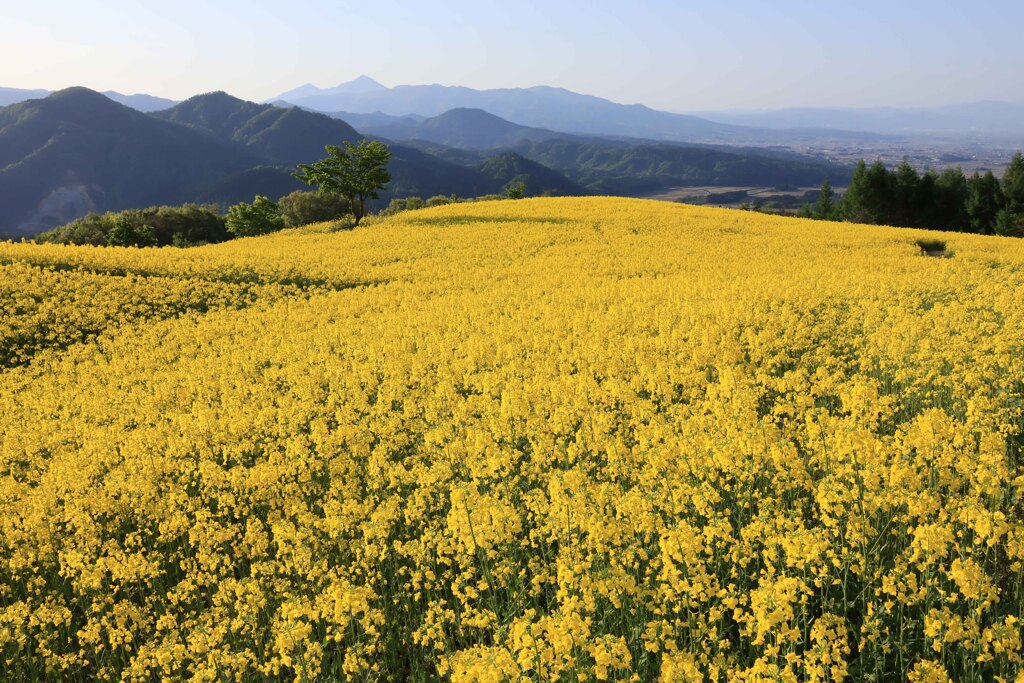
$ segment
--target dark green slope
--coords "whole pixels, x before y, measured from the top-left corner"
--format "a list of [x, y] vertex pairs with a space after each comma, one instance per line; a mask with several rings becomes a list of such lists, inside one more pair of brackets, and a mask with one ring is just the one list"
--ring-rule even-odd
[[527, 194], [534, 195], [548, 193], [559, 196], [589, 194], [584, 188], [564, 175], [515, 153], [508, 152], [488, 158], [477, 166], [480, 171], [501, 185], [503, 191], [519, 181], [525, 185]]
[[341, 120], [291, 107], [287, 108], [258, 104], [239, 99], [222, 92], [216, 92], [191, 98], [172, 108], [152, 114], [156, 118], [181, 124], [212, 134], [222, 141], [234, 143], [250, 153], [272, 162], [294, 166], [299, 163], [308, 163], [324, 156], [325, 144], [340, 144], [344, 141], [355, 142], [361, 137], [353, 128]]
[[103, 211], [150, 205], [180, 203], [194, 199], [199, 189], [215, 181], [261, 164], [259, 159], [207, 135], [170, 123], [155, 119], [84, 88], [70, 88], [41, 99], [24, 102], [0, 109], [0, 233], [26, 234], [71, 220], [89, 211]]
[[[851, 168], [800, 155], [769, 150], [732, 147], [693, 146], [624, 140], [568, 137], [558, 139], [520, 142], [505, 149], [502, 154], [513, 154], [537, 164], [539, 168], [561, 175], [586, 193], [632, 196], [643, 196], [682, 186], [714, 185], [725, 186], [817, 186], [828, 176], [834, 184], [844, 184], [851, 177]], [[454, 163], [481, 168], [493, 151], [457, 149], [422, 141], [409, 142], [425, 152]]]
[[393, 178], [382, 198], [416, 196], [427, 198], [432, 196], [456, 194], [463, 197], [472, 197], [499, 191], [498, 187], [493, 180], [475, 169], [443, 160], [414, 148], [400, 145], [390, 145], [392, 159], [389, 169]]
[[691, 185], [779, 186], [783, 185], [812, 186], [820, 184], [825, 177], [830, 177], [834, 183], [841, 184], [848, 180], [850, 171], [844, 167], [811, 159], [787, 158], [739, 149], [729, 151], [704, 147], [667, 144], [628, 144], [594, 141], [561, 140], [525, 141], [513, 146], [511, 150], [531, 160], [562, 173], [593, 193], [633, 195], [657, 192], [668, 188]]

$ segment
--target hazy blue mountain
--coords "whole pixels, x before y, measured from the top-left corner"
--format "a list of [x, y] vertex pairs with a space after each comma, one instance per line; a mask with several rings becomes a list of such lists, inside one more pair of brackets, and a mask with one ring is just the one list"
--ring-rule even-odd
[[[394, 116], [380, 112], [366, 113], [338, 112], [330, 112], [326, 114], [334, 118], [344, 121], [363, 134], [374, 134], [370, 132], [385, 126], [396, 124], [408, 125], [422, 121], [428, 117], [416, 115]], [[289, 108], [297, 106], [283, 99], [275, 99], [267, 103], [282, 108]], [[316, 113], [326, 113], [307, 107], [297, 107], [306, 111]]]
[[364, 132], [396, 140], [421, 140], [459, 149], [496, 149], [510, 146], [524, 140], [543, 140], [565, 137], [566, 134], [544, 129], [527, 127], [512, 123], [480, 109], [461, 108], [451, 110], [435, 117], [419, 120], [408, 117], [379, 125], [365, 124]]
[[[428, 117], [417, 115], [394, 116], [378, 112], [369, 113], [331, 112], [330, 116], [344, 121], [362, 133], [374, 134], [371, 132], [386, 126], [397, 125], [411, 125], [423, 121]], [[286, 103], [278, 106], [291, 106]], [[310, 108], [309, 111], [317, 111]]]
[[597, 97], [546, 86], [523, 88], [480, 90], [458, 86], [424, 85], [387, 87], [377, 87], [355, 91], [343, 89], [322, 89], [306, 86], [275, 98], [301, 107], [324, 112], [379, 113], [393, 117], [412, 116], [434, 117], [454, 109], [480, 109], [518, 125], [580, 135], [619, 136], [669, 141], [741, 144], [795, 142], [825, 137], [839, 139], [861, 139], [864, 134], [826, 130], [781, 131], [716, 122], [691, 115], [658, 111], [640, 104], [624, 105]]
[[322, 97], [352, 95], [356, 95], [387, 90], [387, 88], [375, 80], [364, 75], [350, 81], [331, 88], [321, 89], [309, 83], [284, 93], [273, 99], [291, 102], [295, 100], [310, 97]]
[[208, 184], [263, 163], [261, 159], [204, 134], [151, 117], [85, 88], [70, 88], [48, 96], [0, 108], [0, 233], [24, 234], [52, 227], [91, 212], [164, 204], [178, 204], [195, 199]]
[[[152, 112], [172, 106], [178, 102], [174, 100], [143, 94], [124, 95], [115, 91], [107, 91], [102, 94], [115, 101], [142, 112]], [[41, 89], [28, 89], [0, 88], [0, 106], [6, 106], [33, 99], [38, 99], [46, 97], [52, 93], [52, 91]]]
[[0, 87], [0, 106], [7, 106], [32, 99], [37, 99], [45, 97], [50, 94], [50, 91], [38, 89], [23, 89]]
[[139, 111], [147, 113], [157, 111], [171, 107], [177, 104], [176, 100], [154, 96], [146, 94], [137, 94], [127, 95], [119, 93], [115, 91], [104, 91], [102, 94], [115, 101], [130, 107]]
[[778, 129], [807, 128], [855, 130], [891, 134], [950, 134], [980, 136], [1024, 136], [1024, 104], [988, 101], [926, 108], [792, 108], [763, 111], [719, 111], [699, 112], [700, 116], [720, 123]]
[[417, 85], [363, 90], [359, 92], [302, 88], [295, 95], [284, 94], [274, 99], [325, 112], [381, 113], [393, 116], [419, 115], [431, 118], [453, 109], [480, 109], [519, 125], [544, 128], [562, 132], [684, 140], [695, 139], [730, 139], [747, 132], [741, 128], [707, 121], [694, 116], [660, 112], [641, 105], [622, 105], [597, 97], [575, 93], [564, 89], [542, 86], [527, 88], [480, 90], [459, 86]]

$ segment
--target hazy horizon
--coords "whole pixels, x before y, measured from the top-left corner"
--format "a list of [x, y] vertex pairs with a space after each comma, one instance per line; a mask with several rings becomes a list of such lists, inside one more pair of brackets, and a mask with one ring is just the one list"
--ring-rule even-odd
[[368, 10], [354, 3], [316, 0], [281, 11], [272, 2], [228, 0], [213, 8], [196, 0], [185, 0], [172, 8], [161, 3], [112, 0], [99, 8], [58, 0], [45, 8], [25, 5], [3, 9], [7, 38], [0, 45], [0, 87], [58, 89], [75, 85], [179, 99], [220, 89], [246, 99], [263, 101], [306, 83], [328, 88], [365, 74], [389, 87], [434, 83], [485, 89], [545, 85], [671, 111], [756, 110], [813, 107], [926, 107], [986, 100], [1020, 102], [1024, 84], [1024, 47], [1015, 34], [1024, 21], [1024, 6], [1004, 1], [970, 8], [949, 2], [884, 3], [873, 0], [842, 8], [795, 0], [768, 7], [746, 0], [723, 7], [707, 3], [641, 2], [628, 7], [606, 0], [591, 3], [584, 12], [566, 3], [526, 1], [513, 6], [457, 0], [412, 6], [385, 0]]

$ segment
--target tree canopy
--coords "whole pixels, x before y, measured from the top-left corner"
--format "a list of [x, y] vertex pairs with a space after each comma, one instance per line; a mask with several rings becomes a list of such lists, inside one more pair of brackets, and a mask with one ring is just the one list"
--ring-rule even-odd
[[329, 156], [311, 164], [300, 164], [295, 176], [307, 184], [318, 186], [321, 191], [336, 194], [348, 199], [357, 226], [367, 212], [366, 203], [367, 199], [378, 199], [380, 190], [392, 179], [387, 167], [391, 155], [388, 147], [383, 142], [364, 139], [355, 144], [345, 141], [343, 147], [329, 144], [325, 148]]
[[284, 227], [284, 222], [281, 216], [279, 205], [263, 195], [256, 195], [252, 204], [240, 203], [229, 208], [226, 219], [227, 230], [236, 236], [242, 237], [260, 235], [279, 230]]

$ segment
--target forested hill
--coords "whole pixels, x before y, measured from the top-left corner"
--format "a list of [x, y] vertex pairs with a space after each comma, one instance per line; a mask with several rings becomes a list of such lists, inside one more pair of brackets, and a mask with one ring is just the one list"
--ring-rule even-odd
[[[230, 203], [251, 199], [256, 193], [276, 197], [304, 186], [291, 175], [297, 163], [313, 162], [324, 155], [324, 145], [356, 140], [361, 136], [345, 122], [321, 114], [247, 102], [219, 92], [198, 96], [169, 109], [148, 116], [85, 88], [71, 88], [40, 99], [0, 108], [0, 234], [29, 234], [64, 223], [91, 212], [195, 201]], [[479, 195], [504, 191], [504, 182], [495, 174], [477, 167], [453, 163], [412, 147], [391, 144], [391, 174], [386, 196]], [[529, 177], [537, 192], [573, 184], [544, 168], [545, 179]]]
[[323, 156], [325, 143], [340, 144], [344, 141], [355, 142], [361, 135], [345, 122], [322, 114], [313, 113], [294, 108], [285, 108], [245, 101], [222, 92], [215, 92], [193, 97], [169, 109], [154, 113], [154, 117], [209, 133], [223, 141], [234, 143], [255, 155], [274, 162], [292, 165], [309, 162]]
[[[774, 154], [768, 151], [743, 148], [715, 147], [591, 138], [562, 137], [546, 140], [523, 140], [500, 151], [522, 157], [565, 176], [591, 194], [642, 196], [684, 186], [718, 185], [723, 186], [819, 186], [826, 177], [838, 184], [844, 184], [851, 178], [852, 168], [809, 157], [792, 154]], [[465, 165], [477, 165], [487, 156], [493, 155], [495, 150], [476, 150], [456, 149], [418, 141], [408, 143], [438, 156]]]
[[200, 197], [208, 185], [264, 163], [262, 159], [231, 144], [176, 124], [163, 121], [114, 102], [98, 92], [74, 87], [37, 100], [32, 100], [0, 109], [0, 231], [23, 234], [51, 227], [92, 211], [183, 202]]
[[628, 195], [651, 193], [671, 187], [691, 185], [783, 185], [808, 186], [820, 184], [826, 176], [843, 184], [850, 176], [852, 170], [835, 164], [811, 159], [769, 155], [742, 149], [728, 150], [670, 144], [646, 144], [626, 145], [597, 141], [562, 140], [524, 141], [512, 147], [511, 151], [565, 174], [594, 193]]

